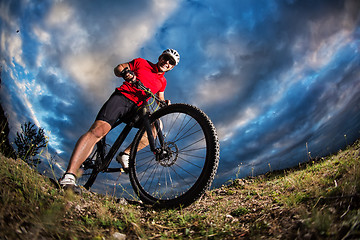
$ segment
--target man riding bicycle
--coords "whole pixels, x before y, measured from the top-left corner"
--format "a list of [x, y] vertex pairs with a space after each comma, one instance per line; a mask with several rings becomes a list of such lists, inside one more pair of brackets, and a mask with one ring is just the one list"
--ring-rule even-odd
[[[77, 187], [76, 182], [76, 175], [81, 165], [91, 153], [96, 143], [102, 139], [111, 129], [117, 120], [126, 121], [129, 114], [143, 104], [146, 99], [146, 93], [133, 86], [131, 82], [137, 79], [158, 96], [161, 101], [165, 101], [164, 93], [167, 81], [164, 76], [164, 73], [171, 70], [179, 63], [180, 57], [179, 53], [173, 49], [167, 49], [160, 55], [156, 64], [141, 58], [137, 58], [127, 63], [120, 64], [114, 68], [114, 72], [117, 77], [121, 77], [126, 80], [121, 86], [117, 88], [100, 110], [95, 121], [87, 132], [79, 138], [74, 149], [66, 172], [59, 182], [61, 187], [75, 189]], [[130, 146], [117, 156], [117, 160], [122, 166], [126, 172], [129, 165], [129, 160]], [[144, 139], [143, 145], [147, 145], [147, 139]], [[122, 71], [127, 68], [131, 71]], [[168, 104], [171, 102], [167, 100]]]

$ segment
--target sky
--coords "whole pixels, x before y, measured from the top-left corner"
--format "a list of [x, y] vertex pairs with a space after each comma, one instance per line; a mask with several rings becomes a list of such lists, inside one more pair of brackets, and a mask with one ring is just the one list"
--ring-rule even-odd
[[[155, 63], [163, 50], [170, 48], [177, 49], [181, 56], [179, 65], [165, 75], [168, 81], [165, 96], [173, 102], [185, 102], [200, 107], [211, 118], [217, 129], [220, 141], [220, 164], [213, 186], [218, 186], [238, 177], [254, 176], [269, 171], [296, 166], [318, 156], [323, 156], [336, 152], [360, 137], [360, 0], [218, 0], [138, 0], [134, 1], [122, 0], [0, 0], [0, 21], [1, 43], [0, 49], [1, 79], [0, 99], [10, 123], [12, 141], [23, 123], [30, 121], [45, 130], [49, 143], [46, 154], [56, 160], [55, 174], [60, 177], [66, 167], [76, 141], [91, 125], [99, 109], [122, 80], [114, 76], [113, 70], [116, 65], [141, 57]], [[100, 180], [96, 183], [99, 192], [109, 183]], [[128, 184], [127, 176], [111, 178]]]

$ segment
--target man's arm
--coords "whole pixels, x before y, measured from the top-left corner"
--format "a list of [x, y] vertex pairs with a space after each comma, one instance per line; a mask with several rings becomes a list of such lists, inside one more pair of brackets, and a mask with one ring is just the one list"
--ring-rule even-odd
[[160, 100], [165, 101], [164, 92], [158, 92], [157, 95]]
[[124, 64], [119, 64], [114, 70], [114, 74], [118, 77], [123, 77], [126, 81], [131, 81], [131, 82], [136, 80], [136, 75], [131, 71], [125, 74], [127, 75], [123, 76], [122, 76], [121, 71], [122, 73], [123, 69], [128, 68], [130, 71], [130, 68], [129, 63], [122, 63]]
[[170, 105], [171, 104], [170, 100], [165, 100], [164, 93], [165, 92], [158, 92], [157, 94], [158, 98], [162, 101], [165, 101], [167, 105]]

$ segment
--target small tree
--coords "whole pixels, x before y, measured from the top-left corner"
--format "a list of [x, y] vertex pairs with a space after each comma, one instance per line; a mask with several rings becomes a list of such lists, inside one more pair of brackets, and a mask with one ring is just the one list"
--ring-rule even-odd
[[12, 158], [16, 158], [16, 153], [10, 143], [8, 138], [9, 134], [10, 131], [8, 122], [7, 117], [0, 103], [0, 152], [2, 152], [3, 153], [5, 157]]
[[17, 136], [15, 140], [15, 143], [17, 147], [17, 153], [18, 157], [22, 159], [26, 162], [31, 165], [35, 165], [35, 166], [41, 162], [38, 158], [33, 157], [40, 153], [40, 149], [46, 146], [48, 141], [45, 139], [44, 129], [40, 128], [38, 129], [35, 125], [30, 122], [28, 122], [21, 126], [21, 133], [17, 132]]

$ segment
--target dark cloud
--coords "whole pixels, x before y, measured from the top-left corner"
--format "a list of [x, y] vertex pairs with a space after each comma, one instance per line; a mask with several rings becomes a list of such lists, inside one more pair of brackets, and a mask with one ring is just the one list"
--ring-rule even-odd
[[[223, 24], [221, 29], [213, 32], [211, 26], [202, 29], [202, 38], [190, 44], [204, 46], [214, 40], [222, 52], [231, 52], [234, 62], [223, 59], [206, 59], [198, 52], [192, 51], [192, 62], [188, 63], [190, 70], [192, 65], [201, 67], [196, 69], [201, 74], [205, 74], [201, 66], [208, 63], [219, 72], [205, 80], [215, 82], [214, 86], [219, 85], [224, 81], [231, 81], [234, 87], [240, 86], [244, 89], [225, 103], [219, 102], [215, 105], [210, 105], [205, 108], [216, 124], [228, 125], [234, 121], [234, 117], [244, 112], [250, 104], [257, 106], [264, 113], [246, 126], [236, 131], [234, 139], [222, 145], [222, 166], [219, 172], [232, 168], [231, 175], [236, 171], [239, 162], [255, 164], [255, 159], [261, 157], [259, 165], [271, 162], [279, 168], [293, 165], [306, 160], [305, 142], [314, 141], [319, 132], [333, 140], [333, 132], [341, 132], [345, 130], [333, 121], [322, 123], [339, 127], [332, 131], [325, 132], [321, 128], [315, 129], [319, 122], [328, 114], [332, 112], [332, 108], [343, 101], [337, 92], [328, 93], [328, 85], [337, 81], [348, 74], [358, 73], [357, 69], [348, 69], [342, 60], [349, 59], [348, 56], [337, 57], [330, 65], [328, 69], [304, 68], [305, 72], [302, 80], [284, 93], [282, 100], [271, 106], [266, 106], [266, 101], [277, 93], [277, 89], [283, 84], [279, 79], [283, 73], [292, 69], [297, 61], [306, 54], [310, 54], [336, 33], [354, 25], [359, 16], [355, 16], [354, 11], [348, 12], [348, 2], [338, 1], [333, 1], [325, 6], [323, 1], [310, 2], [306, 1], [298, 1], [283, 3], [271, 3], [266, 4], [261, 3], [249, 4], [233, 3], [231, 9], [216, 8], [216, 12], [219, 16], [223, 10], [229, 21], [218, 21]], [[290, 139], [293, 143], [277, 151], [276, 143]], [[237, 46], [236, 43], [246, 45], [245, 51], [231, 51], [231, 46]], [[349, 84], [341, 90], [345, 91], [349, 87], [354, 86], [356, 79], [347, 80]], [[189, 71], [189, 75], [196, 74], [191, 79], [204, 79], [200, 76], [196, 76], [197, 72]], [[200, 29], [203, 24], [196, 25], [197, 21], [193, 20], [191, 26]], [[294, 46], [300, 42], [298, 52], [294, 52]], [[230, 10], [237, 11], [238, 7], [242, 10], [232, 14], [228, 14]], [[307, 78], [316, 83], [308, 85], [306, 79]], [[322, 145], [315, 145], [314, 149], [320, 150]], [[346, 19], [346, 15], [351, 15], [351, 19]], [[193, 84], [203, 84], [194, 80]], [[234, 69], [239, 69], [238, 73], [234, 73]], [[331, 152], [339, 148], [332, 147]], [[202, 14], [192, 16], [194, 19]], [[228, 35], [229, 29], [234, 33]], [[179, 85], [183, 84], [179, 77]], [[280, 152], [275, 155], [270, 152]], [[316, 150], [314, 154], [322, 152]], [[324, 136], [322, 144], [326, 141]]]
[[[165, 94], [174, 102], [188, 102], [199, 106], [211, 117], [219, 131], [221, 143], [221, 160], [216, 184], [220, 184], [229, 179], [293, 166], [309, 159], [309, 150], [313, 157], [331, 153], [360, 136], [359, 91], [359, 54], [360, 2], [355, 0], [326, 0], [240, 1], [233, 0], [217, 1], [180, 1], [178, 7], [163, 21], [157, 20], [170, 9], [153, 9], [154, 2], [144, 1], [139, 2], [109, 1], [92, 3], [85, 1], [32, 3], [29, 9], [19, 2], [12, 1], [6, 5], [12, 18], [21, 17], [22, 58], [25, 65], [35, 73], [35, 82], [46, 90], [36, 101], [48, 114], [41, 120], [50, 127], [63, 153], [59, 155], [65, 165], [78, 137], [89, 128], [98, 110], [120, 81], [113, 76], [112, 70], [118, 63], [142, 56], [154, 62], [164, 48], [176, 48], [181, 54], [180, 64], [166, 75], [169, 83]], [[31, 112], [13, 88], [10, 92], [13, 112], [22, 113], [21, 120], [31, 117]], [[49, 35], [34, 34], [34, 26]], [[47, 59], [37, 66], [40, 56]], [[18, 79], [19, 84], [26, 84], [22, 79]], [[2, 78], [12, 79], [9, 74]]]

